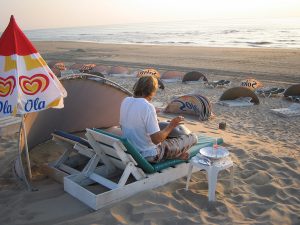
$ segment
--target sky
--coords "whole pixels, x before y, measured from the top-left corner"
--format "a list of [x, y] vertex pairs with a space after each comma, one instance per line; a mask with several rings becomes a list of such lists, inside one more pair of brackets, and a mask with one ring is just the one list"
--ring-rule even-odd
[[300, 17], [300, 0], [8, 0], [0, 0], [0, 33], [4, 30], [9, 21], [10, 15], [14, 15], [17, 22], [21, 28], [25, 30], [51, 28], [68, 27], [89, 26], [119, 24], [174, 21], [191, 20], [223, 19], [232, 18], [277, 18]]

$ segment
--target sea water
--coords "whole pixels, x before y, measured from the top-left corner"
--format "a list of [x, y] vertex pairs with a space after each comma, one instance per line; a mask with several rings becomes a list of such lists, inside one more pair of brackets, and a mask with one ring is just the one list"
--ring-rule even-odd
[[180, 21], [172, 22], [148, 23], [98, 26], [88, 27], [78, 27], [50, 29], [28, 30], [24, 33], [33, 41], [73, 41], [120, 44], [134, 44], [157, 45], [192, 46], [225, 47], [253, 47], [276, 48], [300, 48], [300, 18], [287, 18], [283, 19], [236, 19], [214, 20]]

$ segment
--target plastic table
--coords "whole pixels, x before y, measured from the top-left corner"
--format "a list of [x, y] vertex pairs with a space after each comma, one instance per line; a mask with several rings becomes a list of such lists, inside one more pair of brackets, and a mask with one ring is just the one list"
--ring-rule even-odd
[[225, 158], [215, 160], [211, 160], [212, 164], [211, 165], [201, 164], [199, 160], [198, 156], [193, 156], [195, 157], [191, 158], [187, 176], [186, 186], [185, 190], [188, 190], [188, 187], [190, 179], [192, 174], [193, 166], [194, 166], [201, 169], [199, 170], [205, 170], [207, 174], [208, 184], [208, 200], [211, 201], [215, 201], [215, 193], [217, 182], [218, 175], [219, 171], [221, 171], [230, 168], [230, 186], [232, 189], [233, 185], [233, 172], [234, 174], [233, 167], [233, 163], [230, 157], [229, 156]]

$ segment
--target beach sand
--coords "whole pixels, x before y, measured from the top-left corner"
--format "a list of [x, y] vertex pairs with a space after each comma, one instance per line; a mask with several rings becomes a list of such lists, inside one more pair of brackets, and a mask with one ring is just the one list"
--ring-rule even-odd
[[[251, 107], [231, 108], [215, 104], [226, 88], [207, 89], [202, 83], [183, 84], [174, 82], [165, 84], [167, 89], [158, 91], [154, 101], [166, 105], [173, 97], [189, 93], [200, 93], [209, 98], [213, 105], [214, 118], [203, 122], [189, 116], [184, 124], [193, 131], [216, 137], [222, 136], [234, 162], [234, 188], [229, 190], [229, 173], [225, 171], [220, 172], [216, 193], [216, 202], [210, 205], [207, 198], [208, 188], [205, 173], [201, 171], [193, 174], [189, 190], [185, 191], [185, 177], [158, 188], [139, 193], [125, 200], [96, 211], [92, 210], [63, 191], [63, 185], [58, 183], [38, 172], [39, 165], [50, 160], [51, 141], [32, 150], [31, 154], [34, 176], [33, 184], [39, 191], [29, 192], [13, 177], [12, 162], [17, 155], [17, 135], [10, 137], [0, 137], [0, 224], [62, 224], [186, 224], [300, 224], [300, 169], [299, 165], [300, 155], [300, 117], [284, 118], [269, 112], [273, 108], [287, 107], [292, 103], [279, 97], [267, 98], [260, 97], [260, 104]], [[94, 63], [109, 66], [116, 65], [127, 66], [132, 70], [153, 67], [162, 72], [169, 70], [176, 70], [184, 72], [195, 70], [205, 73], [209, 80], [230, 79], [233, 86], [239, 86], [241, 81], [247, 77], [255, 77], [267, 87], [282, 87], [286, 88], [292, 84], [300, 83], [300, 50], [286, 49], [259, 49], [191, 47], [174, 47], [131, 45], [109, 45], [89, 43], [59, 42], [36, 42], [35, 45], [46, 61], [62, 61], [69, 65], [78, 62]], [[106, 77], [131, 90], [136, 78]], [[226, 130], [218, 130], [219, 122], [227, 122]], [[162, 115], [159, 120], [167, 120]]]

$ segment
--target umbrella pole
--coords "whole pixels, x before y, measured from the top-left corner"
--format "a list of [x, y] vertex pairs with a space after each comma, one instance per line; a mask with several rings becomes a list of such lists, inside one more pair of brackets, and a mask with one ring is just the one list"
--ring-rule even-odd
[[27, 140], [27, 136], [25, 126], [24, 119], [24, 115], [22, 115], [22, 127], [24, 134], [24, 143], [25, 145], [26, 159], [28, 171], [29, 180], [33, 179], [32, 178], [31, 166], [30, 161], [28, 147]]

